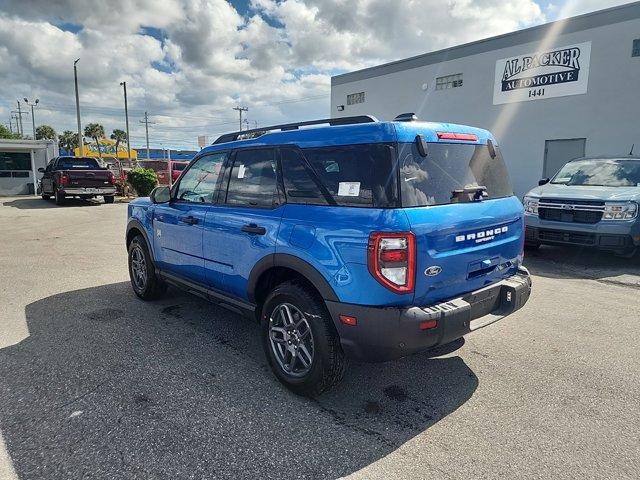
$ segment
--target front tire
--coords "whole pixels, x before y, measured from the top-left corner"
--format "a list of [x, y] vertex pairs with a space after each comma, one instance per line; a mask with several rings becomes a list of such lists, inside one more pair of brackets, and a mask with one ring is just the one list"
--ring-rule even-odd
[[114, 202], [114, 196], [104, 196], [104, 203], [107, 204], [113, 204]]
[[137, 235], [130, 243], [128, 251], [128, 261], [130, 278], [131, 284], [135, 294], [140, 298], [146, 301], [161, 298], [166, 291], [167, 286], [156, 274], [154, 265], [145, 240], [142, 235]]
[[309, 288], [297, 282], [286, 282], [277, 286], [268, 296], [263, 306], [261, 316], [263, 347], [271, 368], [278, 380], [294, 393], [305, 396], [314, 397], [330, 389], [342, 380], [346, 366], [345, 359], [335, 327], [322, 299]]

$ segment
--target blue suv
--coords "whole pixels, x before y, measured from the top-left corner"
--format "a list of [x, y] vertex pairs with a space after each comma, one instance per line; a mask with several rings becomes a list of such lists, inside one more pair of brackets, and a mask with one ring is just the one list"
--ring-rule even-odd
[[161, 297], [169, 283], [261, 322], [264, 351], [277, 378], [295, 393], [314, 396], [330, 388], [343, 378], [347, 357], [368, 361], [388, 361], [455, 340], [521, 308], [529, 298], [531, 283], [528, 272], [522, 267], [524, 236], [523, 206], [514, 195], [498, 145], [488, 131], [459, 125], [418, 122], [413, 114], [403, 114], [390, 123], [366, 116], [313, 121], [226, 134], [198, 153], [171, 189], [158, 186], [149, 197], [129, 203], [126, 239], [133, 292], [145, 301]]

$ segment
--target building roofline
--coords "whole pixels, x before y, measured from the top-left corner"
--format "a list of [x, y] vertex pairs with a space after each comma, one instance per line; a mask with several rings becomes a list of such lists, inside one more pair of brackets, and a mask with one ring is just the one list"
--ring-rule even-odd
[[522, 44], [537, 42], [541, 41], [551, 29], [561, 25], [561, 34], [566, 34], [640, 18], [640, 1], [635, 2], [571, 17], [476, 41], [371, 67], [331, 77], [331, 85], [335, 86], [415, 68], [434, 64]]

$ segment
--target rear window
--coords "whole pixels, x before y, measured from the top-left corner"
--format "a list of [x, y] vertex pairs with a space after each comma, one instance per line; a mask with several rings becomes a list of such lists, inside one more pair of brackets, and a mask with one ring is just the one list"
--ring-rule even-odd
[[80, 169], [88, 169], [93, 170], [102, 168], [95, 159], [87, 158], [63, 158], [58, 160], [57, 168], [65, 170]]
[[399, 163], [402, 206], [413, 207], [457, 203], [470, 200], [473, 196], [466, 193], [477, 187], [487, 187], [483, 194], [483, 198], [499, 198], [513, 195], [508, 173], [499, 149], [496, 146], [496, 157], [492, 158], [487, 145], [436, 143], [428, 143], [428, 157], [423, 157], [418, 153], [416, 143], [399, 144]]
[[282, 149], [282, 162], [285, 191], [288, 203], [386, 208], [398, 206], [397, 183], [397, 175], [395, 167], [393, 146], [384, 144], [360, 145], [327, 147], [306, 149], [300, 151], [293, 149]]

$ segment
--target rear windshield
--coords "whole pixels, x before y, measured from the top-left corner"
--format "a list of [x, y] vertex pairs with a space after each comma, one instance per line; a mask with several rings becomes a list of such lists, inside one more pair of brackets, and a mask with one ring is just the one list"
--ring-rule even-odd
[[401, 198], [403, 207], [413, 207], [456, 203], [481, 198], [499, 198], [513, 195], [508, 173], [499, 150], [496, 146], [496, 157], [492, 158], [487, 145], [436, 143], [429, 143], [426, 158], [418, 153], [416, 142], [399, 144], [399, 157]]
[[398, 206], [397, 181], [397, 171], [395, 167], [395, 149], [390, 144], [365, 144], [359, 145], [313, 148], [301, 150], [286, 148], [281, 149], [285, 193], [289, 203], [385, 208]]
[[609, 159], [605, 160], [582, 160], [570, 162], [563, 167], [554, 178], [551, 183], [556, 184], [594, 186], [607, 186], [611, 187], [628, 186], [640, 186], [640, 160], [626, 160]]
[[173, 163], [173, 170], [176, 171], [181, 171], [185, 169], [188, 164], [189, 163]]
[[60, 169], [68, 170], [73, 169], [89, 169], [93, 170], [101, 168], [97, 161], [93, 159], [89, 158], [63, 158], [59, 160], [57, 167]]

